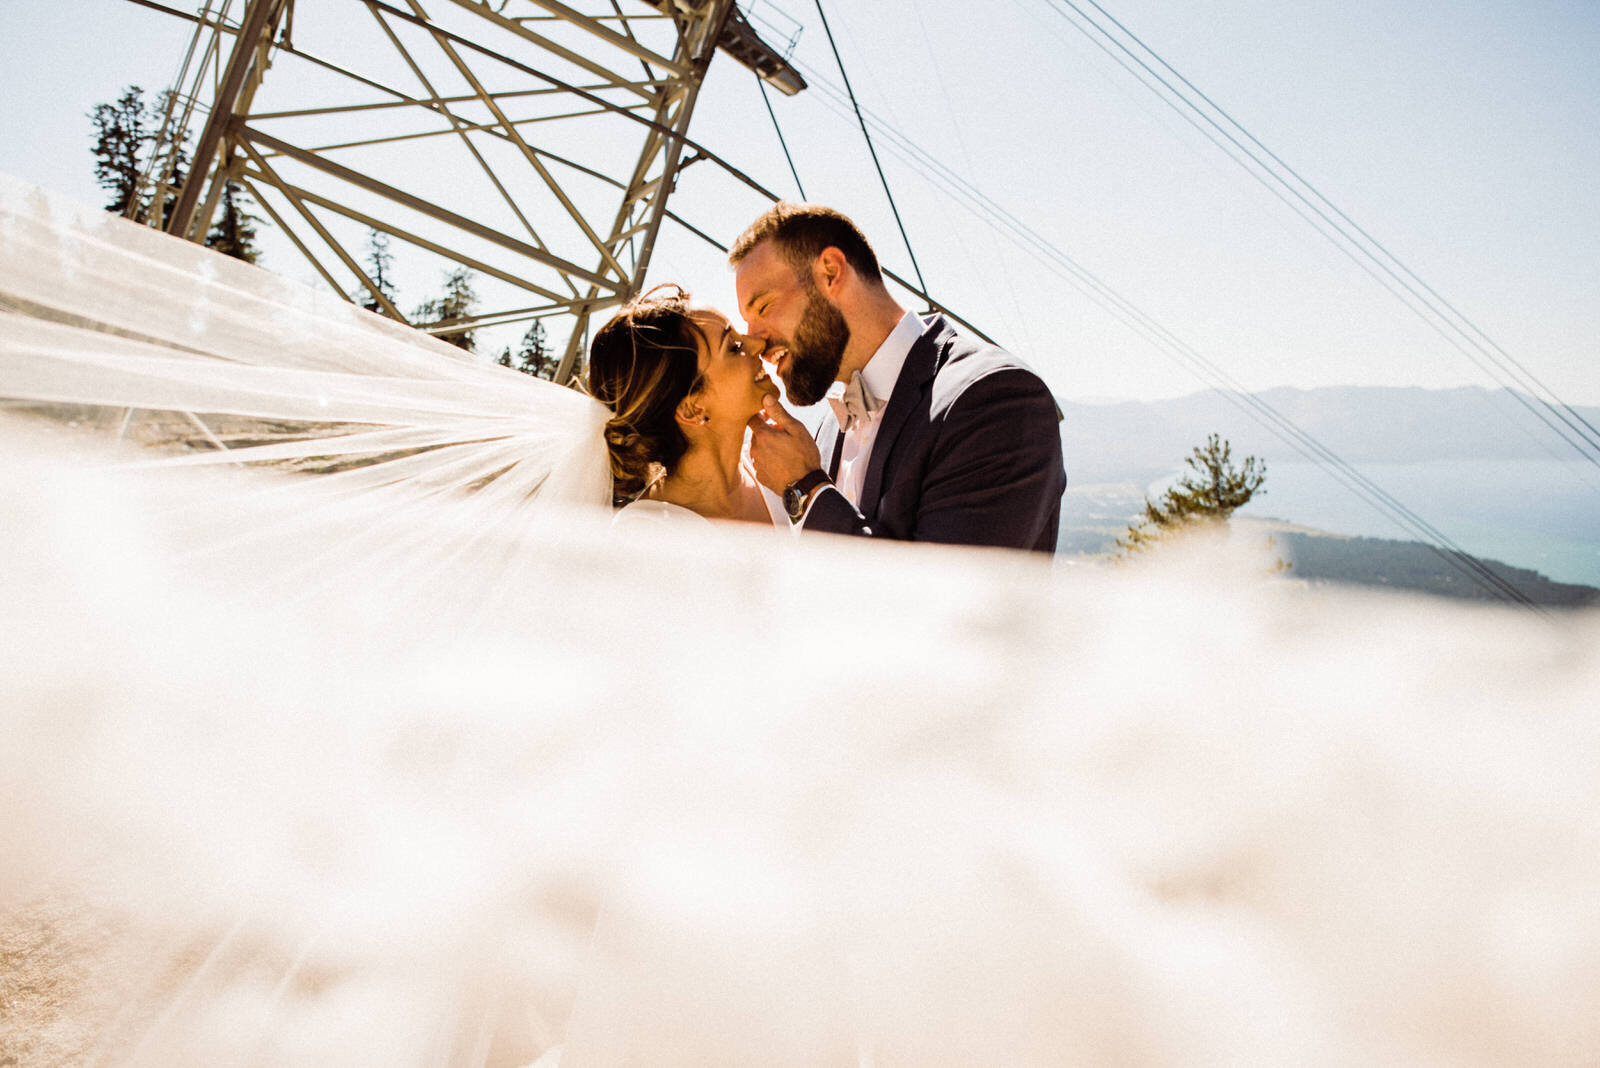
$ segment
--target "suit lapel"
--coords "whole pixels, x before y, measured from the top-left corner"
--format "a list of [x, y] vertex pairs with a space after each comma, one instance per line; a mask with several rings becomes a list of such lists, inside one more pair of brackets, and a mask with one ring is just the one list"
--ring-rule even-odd
[[814, 437], [819, 449], [822, 469], [827, 472], [830, 480], [836, 480], [841, 457], [843, 436], [838, 427], [837, 421], [831, 411], [823, 419]]
[[861, 496], [860, 512], [869, 519], [874, 518], [881, 492], [883, 470], [896, 439], [904, 428], [916, 406], [916, 400], [924, 384], [932, 378], [937, 368], [938, 347], [936, 340], [945, 326], [943, 318], [935, 318], [924, 330], [913, 345], [902, 367], [872, 446]]

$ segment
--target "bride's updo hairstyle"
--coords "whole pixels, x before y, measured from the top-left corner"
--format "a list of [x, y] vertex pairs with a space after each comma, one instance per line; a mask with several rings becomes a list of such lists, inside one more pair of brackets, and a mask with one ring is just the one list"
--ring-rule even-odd
[[640, 497], [658, 474], [654, 465], [669, 471], [686, 451], [688, 443], [674, 417], [679, 403], [701, 383], [698, 344], [703, 334], [691, 318], [690, 296], [676, 285], [662, 285], [632, 299], [594, 335], [590, 348], [586, 390], [613, 413], [605, 427], [613, 484], [613, 504], [618, 507]]

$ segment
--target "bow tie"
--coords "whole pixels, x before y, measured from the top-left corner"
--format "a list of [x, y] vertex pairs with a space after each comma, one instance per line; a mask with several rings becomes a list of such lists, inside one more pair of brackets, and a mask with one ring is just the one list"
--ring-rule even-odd
[[826, 398], [835, 415], [841, 431], [848, 432], [858, 426], [864, 426], [870, 414], [881, 408], [882, 402], [868, 390], [859, 371], [855, 371], [840, 397], [832, 391]]

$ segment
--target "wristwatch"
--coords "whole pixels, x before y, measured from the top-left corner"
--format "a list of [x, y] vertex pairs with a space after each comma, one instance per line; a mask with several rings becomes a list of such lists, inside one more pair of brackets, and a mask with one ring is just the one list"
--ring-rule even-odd
[[807, 503], [817, 487], [831, 482], [827, 474], [819, 469], [810, 472], [785, 487], [782, 496], [785, 508], [792, 524], [798, 522], [804, 516]]

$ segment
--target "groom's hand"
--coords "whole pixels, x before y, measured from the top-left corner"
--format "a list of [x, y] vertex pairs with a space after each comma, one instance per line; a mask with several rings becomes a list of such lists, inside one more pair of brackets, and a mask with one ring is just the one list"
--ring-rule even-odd
[[821, 467], [819, 450], [809, 431], [782, 406], [776, 393], [766, 395], [762, 410], [750, 420], [751, 436], [751, 458], [760, 482], [777, 493], [806, 474]]

